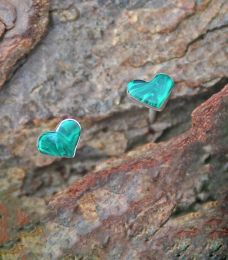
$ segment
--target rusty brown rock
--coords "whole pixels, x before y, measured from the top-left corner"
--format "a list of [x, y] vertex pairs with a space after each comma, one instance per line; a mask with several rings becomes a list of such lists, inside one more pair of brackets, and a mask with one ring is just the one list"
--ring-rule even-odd
[[46, 29], [48, 21], [48, 0], [31, 0], [27, 1], [21, 0], [1, 0], [0, 3], [0, 69], [0, 87], [1, 87], [15, 68], [15, 66], [19, 60], [29, 53], [40, 40], [44, 33]]
[[[29, 13], [33, 19], [30, 24], [32, 29], [25, 34], [17, 34], [11, 46], [8, 41], [4, 53], [10, 65], [3, 70], [11, 69], [14, 61], [20, 67], [6, 83], [0, 92], [0, 198], [5, 206], [20, 204], [29, 216], [32, 211], [30, 221], [34, 224], [31, 229], [26, 225], [15, 230], [3, 223], [3, 234], [1, 249], [6, 257], [21, 258], [28, 248], [40, 259], [45, 252], [57, 255], [78, 255], [74, 251], [82, 244], [82, 249], [77, 252], [89, 259], [89, 254], [104, 259], [110, 253], [109, 258], [118, 258], [122, 247], [111, 250], [111, 246], [118, 242], [116, 232], [120, 229], [120, 242], [126, 231], [122, 224], [128, 211], [135, 209], [138, 221], [131, 215], [133, 223], [132, 228], [127, 214], [126, 225], [129, 232], [125, 243], [137, 252], [129, 251], [130, 259], [139, 257], [145, 259], [156, 253], [162, 259], [167, 249], [146, 247], [139, 250], [139, 246], [144, 246], [143, 240], [160, 241], [167, 230], [177, 229], [182, 238], [185, 234], [195, 235], [196, 241], [200, 237], [194, 227], [187, 227], [188, 221], [184, 222], [182, 232], [178, 222], [171, 222], [170, 214], [182, 214], [188, 216], [187, 211], [204, 212], [193, 222], [199, 224], [199, 229], [207, 232], [201, 224], [206, 220], [207, 213], [210, 221], [218, 222], [218, 230], [210, 231], [217, 236], [223, 232], [223, 225], [219, 213], [217, 221], [211, 221], [218, 212], [224, 212], [219, 208], [222, 204], [217, 192], [224, 194], [224, 162], [226, 138], [216, 125], [224, 115], [223, 104], [218, 108], [217, 115], [211, 114], [207, 105], [203, 109], [203, 114], [212, 116], [207, 118], [197, 114], [201, 109], [195, 110], [193, 117], [193, 127], [190, 135], [184, 134], [191, 126], [191, 113], [197, 106], [222, 89], [227, 83], [226, 35], [227, 31], [227, 1], [222, 0], [184, 1], [180, 0], [168, 1], [131, 0], [125, 1], [103, 0], [82, 1], [64, 0], [50, 0], [50, 13], [51, 21], [47, 35], [21, 65], [15, 61], [23, 53], [28, 53], [31, 46], [30, 39], [38, 39], [33, 32], [39, 37], [46, 24], [47, 12], [46, 1], [42, 0], [42, 6], [32, 7]], [[165, 111], [150, 116], [147, 109], [132, 104], [126, 97], [126, 82], [136, 78], [148, 80], [160, 71], [170, 74], [175, 80], [175, 88]], [[79, 120], [84, 130], [76, 157], [71, 160], [49, 158], [39, 154], [36, 149], [36, 139], [43, 131], [54, 129], [60, 120], [70, 116]], [[50, 230], [46, 247], [41, 243], [43, 230], [40, 226], [41, 216], [46, 212], [45, 201], [50, 197], [95, 168], [98, 175], [90, 175], [83, 181], [72, 188], [72, 198], [70, 192], [63, 193], [63, 197], [69, 200], [69, 207], [63, 202], [67, 216], [59, 208], [58, 213], [59, 220], [54, 213], [54, 222], [47, 223], [46, 229]], [[6, 38], [25, 24], [19, 22], [20, 17], [18, 8], [26, 2], [14, 0], [1, 0], [1, 4], [7, 5], [7, 17], [0, 10], [0, 50]], [[167, 244], [170, 249], [169, 258], [186, 247], [187, 255], [192, 248], [185, 240], [183, 244], [176, 241], [176, 247], [171, 248], [176, 235], [172, 231]], [[214, 204], [212, 214], [203, 208], [206, 202]], [[219, 242], [222, 237], [217, 240], [218, 254], [222, 255], [225, 247]], [[34, 29], [32, 21], [44, 22], [39, 31]], [[118, 178], [112, 177], [113, 169], [122, 170]], [[113, 234], [113, 240], [107, 232], [102, 233], [101, 224]], [[139, 202], [132, 205], [139, 194], [143, 195]], [[119, 221], [115, 215], [111, 220], [110, 214], [117, 214], [120, 208]], [[76, 197], [75, 188], [82, 193], [82, 197]], [[8, 239], [15, 241], [9, 251]], [[77, 233], [70, 225], [74, 223], [78, 226]], [[85, 235], [86, 231], [91, 232], [91, 240]], [[176, 198], [176, 189], [180, 189], [180, 197]], [[42, 16], [33, 16], [38, 9]], [[207, 246], [216, 250], [216, 243]], [[22, 213], [19, 222], [23, 224], [24, 218]], [[140, 190], [140, 181], [146, 188]], [[89, 244], [85, 247], [81, 239]], [[86, 191], [91, 188], [98, 192]], [[148, 192], [148, 202], [144, 197]], [[167, 190], [169, 196], [163, 197]], [[92, 230], [94, 222], [97, 229]], [[27, 4], [35, 1], [26, 0]], [[100, 189], [103, 182], [105, 189]], [[105, 207], [110, 201], [110, 208]], [[17, 243], [17, 238], [24, 243]], [[206, 130], [202, 131], [201, 123]], [[161, 225], [167, 228], [162, 231]], [[68, 210], [72, 205], [72, 213]], [[165, 175], [168, 171], [174, 173]], [[26, 258], [36, 258], [30, 255]], [[216, 128], [212, 132], [212, 125]], [[128, 179], [124, 176], [129, 173]]]
[[[225, 164], [218, 164], [225, 161], [224, 154], [228, 152], [227, 148], [227, 124], [226, 119], [228, 115], [228, 85], [223, 90], [198, 107], [192, 114], [192, 129], [181, 136], [156, 145], [148, 145], [128, 157], [122, 158], [117, 166], [89, 174], [64, 191], [57, 195], [49, 202], [54, 215], [47, 224], [47, 250], [52, 257], [63, 257], [65, 250], [72, 255], [80, 257], [96, 257], [100, 259], [159, 259], [153, 256], [157, 253], [165, 259], [173, 259], [177, 256], [188, 257], [207, 257], [211, 256], [224, 257], [226, 250], [225, 238], [227, 234], [227, 226], [228, 214], [225, 199], [226, 183], [222, 184], [225, 178]], [[211, 161], [207, 162], [208, 153], [212, 157]], [[180, 217], [177, 212], [181, 209], [183, 213]]]

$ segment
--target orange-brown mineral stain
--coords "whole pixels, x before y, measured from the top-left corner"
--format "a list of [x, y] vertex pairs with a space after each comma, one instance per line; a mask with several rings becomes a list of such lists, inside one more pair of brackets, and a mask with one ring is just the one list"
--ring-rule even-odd
[[18, 208], [16, 210], [16, 224], [20, 227], [24, 226], [24, 225], [28, 224], [29, 220], [29, 216], [25, 212]]
[[79, 203], [79, 207], [82, 214], [85, 220], [89, 222], [96, 222], [98, 220], [98, 216], [96, 210], [96, 200], [92, 193], [91, 195], [91, 193], [85, 195], [80, 199]]
[[193, 227], [191, 228], [182, 230], [178, 232], [177, 233], [177, 237], [181, 239], [183, 239], [196, 236], [198, 234], [199, 230], [197, 228]]
[[4, 244], [9, 238], [8, 230], [7, 227], [7, 223], [5, 219], [3, 218], [1, 219], [0, 220], [0, 245]]
[[9, 238], [8, 230], [7, 225], [8, 210], [7, 209], [4, 204], [0, 203], [0, 245], [6, 242]]

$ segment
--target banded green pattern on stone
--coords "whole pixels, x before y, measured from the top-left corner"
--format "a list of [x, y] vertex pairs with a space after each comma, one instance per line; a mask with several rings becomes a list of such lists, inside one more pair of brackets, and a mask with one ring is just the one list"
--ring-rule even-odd
[[37, 144], [37, 148], [41, 153], [52, 156], [58, 157], [73, 158], [75, 155], [77, 145], [80, 137], [81, 129], [80, 125], [76, 120], [70, 119], [66, 119], [61, 122], [57, 128], [56, 131], [51, 131], [43, 133], [38, 139]]
[[170, 95], [172, 90], [174, 86], [174, 82], [172, 78], [166, 74], [160, 73], [155, 76], [150, 82], [148, 82], [141, 80], [134, 80], [128, 83], [128, 93], [133, 99], [146, 105], [157, 110], [161, 110]]

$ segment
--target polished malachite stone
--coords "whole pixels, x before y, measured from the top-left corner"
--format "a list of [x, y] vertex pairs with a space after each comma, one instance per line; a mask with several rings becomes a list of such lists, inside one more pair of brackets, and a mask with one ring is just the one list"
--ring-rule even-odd
[[80, 125], [76, 120], [72, 119], [68, 119], [64, 120], [60, 123], [55, 131], [44, 132], [38, 139], [37, 144], [37, 148], [41, 153], [52, 156], [59, 157], [73, 158], [75, 156], [76, 150], [77, 145], [80, 137], [81, 129]]
[[155, 76], [150, 82], [148, 82], [141, 80], [134, 80], [128, 83], [128, 95], [135, 100], [145, 105], [150, 108], [157, 110], [162, 110], [168, 98], [169, 97], [174, 86], [174, 82], [172, 78], [166, 74], [160, 73]]

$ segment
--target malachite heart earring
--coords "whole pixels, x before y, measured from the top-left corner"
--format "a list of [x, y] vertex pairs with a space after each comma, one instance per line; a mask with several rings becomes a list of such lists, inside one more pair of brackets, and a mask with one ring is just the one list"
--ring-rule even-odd
[[174, 86], [174, 82], [172, 78], [168, 75], [163, 73], [160, 73], [155, 75], [155, 76], [152, 80], [148, 82], [141, 80], [134, 80], [129, 82], [127, 88], [127, 93], [128, 95], [132, 100], [144, 105], [145, 106], [153, 110], [158, 111], [162, 111], [164, 108], [170, 96], [172, 90]]
[[41, 135], [39, 137], [37, 141], [37, 148], [40, 153], [47, 155], [56, 157], [73, 158], [75, 155], [81, 132], [81, 127], [77, 120], [71, 119], [66, 119], [62, 121], [61, 121], [57, 127], [55, 131], [51, 131], [45, 132]]

